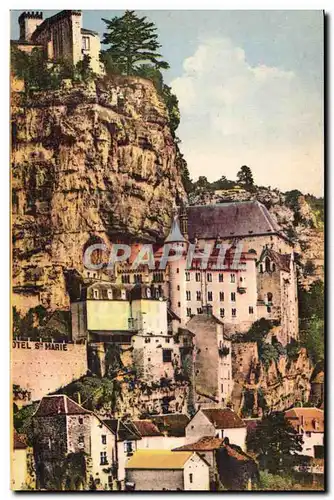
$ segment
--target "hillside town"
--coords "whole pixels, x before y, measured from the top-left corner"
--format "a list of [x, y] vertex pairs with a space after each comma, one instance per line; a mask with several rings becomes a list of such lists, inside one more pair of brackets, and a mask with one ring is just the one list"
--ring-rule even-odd
[[[87, 82], [72, 83], [65, 77], [50, 106], [49, 96], [40, 92], [36, 103], [32, 92], [26, 113], [37, 110], [30, 118], [17, 111], [13, 147], [13, 329], [11, 355], [11, 376], [13, 388], [12, 466], [11, 483], [12, 490], [191, 491], [209, 491], [278, 489], [268, 479], [283, 480], [287, 471], [294, 476], [286, 489], [323, 489], [325, 446], [323, 358], [313, 356], [305, 333], [311, 321], [305, 314], [305, 301], [324, 284], [321, 272], [306, 273], [298, 233], [301, 217], [293, 226], [297, 236], [286, 230], [286, 223], [274, 213], [273, 204], [259, 199], [254, 185], [241, 180], [236, 187], [223, 190], [193, 187], [192, 197], [201, 193], [201, 201], [193, 202], [183, 189], [181, 180], [165, 191], [176, 193], [166, 209], [161, 192], [155, 216], [138, 225], [133, 212], [125, 210], [127, 187], [121, 186], [121, 200], [107, 222], [103, 218], [108, 210], [93, 188], [86, 198], [75, 198], [87, 179], [84, 169], [89, 168], [102, 193], [113, 188], [112, 197], [117, 195], [117, 186], [100, 187], [106, 178], [95, 172], [113, 161], [103, 148], [122, 126], [130, 129], [142, 112], [155, 133], [166, 115], [150, 81], [129, 76], [127, 83], [104, 83], [92, 90]], [[41, 12], [23, 12], [19, 18], [20, 39], [10, 42], [14, 49], [30, 55], [35, 50], [46, 53], [49, 63], [68, 57], [74, 66], [88, 59], [95, 78], [106, 78], [106, 70], [100, 59], [100, 35], [82, 27], [82, 11], [63, 11], [45, 20]], [[131, 147], [128, 142], [137, 140], [135, 153], [118, 153], [118, 170], [123, 161], [139, 161], [144, 172], [151, 170], [148, 124], [144, 120], [135, 132], [124, 133], [113, 150]], [[96, 154], [84, 149], [88, 134], [85, 123], [71, 117], [86, 99], [90, 108], [79, 112], [93, 117]], [[14, 74], [11, 88], [17, 99], [25, 93], [25, 80]], [[51, 164], [63, 178], [64, 186], [51, 187]], [[152, 174], [135, 173], [132, 165], [132, 185], [146, 182]], [[143, 112], [135, 106], [147, 95], [153, 103]], [[59, 196], [61, 191], [73, 197], [67, 203]], [[286, 201], [285, 216], [296, 213]], [[174, 138], [168, 135], [165, 141], [170, 152]], [[32, 137], [49, 129], [50, 137]], [[173, 168], [163, 156], [165, 171]], [[164, 234], [158, 232], [159, 223], [164, 224]], [[315, 222], [312, 227], [319, 236], [320, 230]], [[163, 142], [162, 136], [155, 136], [155, 143]], [[57, 107], [59, 113], [46, 122]], [[133, 211], [143, 210], [139, 201]], [[220, 199], [212, 202], [213, 193]]]

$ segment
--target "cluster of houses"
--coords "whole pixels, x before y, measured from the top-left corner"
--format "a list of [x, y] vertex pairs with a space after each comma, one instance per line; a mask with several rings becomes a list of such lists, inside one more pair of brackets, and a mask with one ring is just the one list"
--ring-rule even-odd
[[[258, 480], [258, 468], [255, 460], [246, 451], [247, 423], [229, 408], [199, 409], [192, 418], [182, 414], [167, 414], [136, 420], [102, 418], [63, 394], [43, 397], [33, 417], [33, 433], [31, 454], [34, 466], [36, 489], [41, 490], [74, 489], [161, 491], [184, 490], [217, 490], [219, 483], [225, 488], [236, 490], [251, 489]], [[304, 438], [302, 454], [317, 459], [323, 458], [324, 422], [322, 410], [313, 408], [293, 408], [286, 412], [286, 417]], [[14, 489], [20, 489], [26, 484], [28, 447], [24, 437], [15, 433], [13, 463], [14, 471], [12, 483]], [[85, 462], [83, 467], [77, 466]]]

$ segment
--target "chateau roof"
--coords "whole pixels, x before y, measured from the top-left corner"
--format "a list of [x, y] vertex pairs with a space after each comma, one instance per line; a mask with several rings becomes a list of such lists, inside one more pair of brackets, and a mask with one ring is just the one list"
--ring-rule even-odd
[[212, 409], [201, 409], [202, 412], [211, 423], [218, 429], [239, 428], [246, 427], [246, 425], [240, 417], [232, 410], [228, 408], [224, 409], [218, 409], [214, 408]]
[[176, 414], [167, 414], [156, 416], [152, 416], [151, 419], [153, 422], [163, 434], [165, 434], [170, 437], [170, 436], [177, 437], [185, 437], [185, 429], [188, 424], [190, 420], [188, 416], [184, 414], [180, 414], [174, 413]]
[[43, 397], [34, 415], [36, 417], [41, 417], [57, 415], [78, 415], [88, 414], [92, 413], [81, 406], [65, 395], [53, 395]]
[[206, 239], [227, 238], [268, 234], [276, 234], [281, 232], [281, 227], [273, 220], [266, 207], [257, 201], [247, 201], [245, 202], [233, 202], [210, 205], [196, 205], [187, 207], [188, 223], [188, 233], [189, 239], [200, 238]]
[[125, 467], [128, 469], [160, 469], [158, 470], [167, 469], [183, 469], [184, 465], [193, 454], [193, 452], [186, 451], [180, 452], [176, 452], [168, 450], [137, 450], [134, 454], [128, 461]]
[[134, 425], [137, 429], [139, 433], [142, 437], [152, 437], [163, 436], [163, 435], [159, 430], [157, 426], [150, 420], [137, 420], [133, 422]]

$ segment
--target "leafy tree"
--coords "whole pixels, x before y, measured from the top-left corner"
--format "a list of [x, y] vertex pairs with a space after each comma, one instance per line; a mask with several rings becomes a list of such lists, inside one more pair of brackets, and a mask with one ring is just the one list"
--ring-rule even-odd
[[270, 330], [273, 326], [273, 322], [264, 318], [262, 318], [254, 322], [248, 331], [243, 337], [246, 341], [251, 342], [262, 342], [265, 337], [266, 337]]
[[157, 68], [167, 69], [169, 66], [167, 62], [161, 60], [162, 56], [158, 51], [161, 46], [158, 42], [158, 36], [156, 32], [157, 29], [153, 23], [147, 20], [146, 16], [142, 17], [137, 16], [134, 11], [126, 10], [124, 15], [120, 17], [114, 17], [112, 20], [102, 19], [106, 25], [106, 31], [103, 36], [102, 43], [110, 46], [106, 52], [111, 55], [113, 61], [126, 71], [127, 75], [133, 74], [138, 64], [147, 61], [154, 65]]
[[47, 57], [44, 51], [37, 48], [34, 48], [30, 54], [22, 51], [15, 47], [11, 47], [11, 66], [16, 77], [24, 81], [26, 94], [33, 90], [51, 90], [59, 87], [59, 77], [49, 66]]
[[314, 316], [320, 319], [324, 319], [324, 284], [322, 280], [315, 280], [310, 286], [309, 290], [299, 287], [298, 293], [299, 307], [299, 312], [300, 318], [305, 319], [309, 319]]
[[262, 469], [266, 469], [271, 473], [276, 473], [289, 470], [295, 459], [295, 453], [302, 451], [302, 438], [286, 419], [283, 412], [274, 412], [262, 418], [264, 419], [257, 425], [255, 429], [248, 434], [247, 439], [247, 449], [255, 452]]
[[75, 70], [80, 80], [87, 82], [93, 79], [95, 75], [91, 67], [91, 58], [89, 55], [85, 54], [82, 59], [76, 64]]
[[247, 166], [245, 165], [241, 167], [241, 168], [237, 174], [237, 178], [239, 183], [244, 185], [247, 186], [252, 186], [254, 185], [254, 181], [251, 169]]
[[324, 320], [318, 318], [315, 316], [309, 320], [304, 322], [304, 329], [300, 331], [301, 340], [304, 346], [306, 347], [308, 352], [311, 356], [314, 362], [317, 363], [324, 360]]
[[304, 273], [306, 276], [310, 276], [314, 275], [316, 268], [315, 264], [310, 260], [308, 260], [305, 264], [304, 269]]

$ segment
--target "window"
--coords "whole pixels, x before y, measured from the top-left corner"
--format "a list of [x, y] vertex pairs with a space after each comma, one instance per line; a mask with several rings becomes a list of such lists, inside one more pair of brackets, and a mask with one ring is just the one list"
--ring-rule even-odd
[[254, 312], [253, 307], [251, 306], [249, 306], [249, 314], [253, 314]]
[[145, 338], [145, 343], [150, 343], [151, 341], [151, 339], [149, 338]]
[[224, 392], [224, 387], [222, 383], [221, 386], [221, 392]]
[[165, 341], [166, 343], [170, 343], [170, 338], [166, 338]]
[[128, 455], [132, 455], [134, 450], [133, 449], [133, 442], [129, 441], [124, 441], [124, 452]]
[[95, 289], [93, 290], [94, 298], [97, 299], [98, 299], [99, 296], [98, 291], [99, 290]]
[[107, 443], [107, 436], [105, 435], [103, 435], [101, 436], [102, 444], [106, 445]]
[[90, 50], [90, 38], [85, 36], [83, 37], [82, 38], [82, 49], [85, 50]]
[[272, 265], [272, 270], [275, 271], [276, 270], [276, 266], [274, 262]]
[[224, 281], [223, 277], [224, 279], [223, 273], [219, 273], [219, 282], [223, 282]]
[[306, 432], [306, 436], [309, 437], [311, 437], [311, 432]]
[[177, 304], [179, 308], [181, 305], [181, 303], [179, 302]]
[[225, 312], [224, 308], [220, 308], [220, 317], [224, 317], [225, 313]]
[[124, 274], [123, 276], [122, 274], [121, 280], [123, 284], [129, 284], [130, 282], [130, 275]]
[[271, 313], [271, 307], [269, 306], [267, 306], [267, 312], [270, 313]]
[[266, 272], [270, 272], [270, 259], [267, 257], [265, 260], [265, 268]]
[[106, 465], [108, 464], [107, 457], [107, 452], [103, 451], [104, 452], [100, 452], [100, 465]]
[[107, 292], [108, 299], [111, 300], [112, 300], [113, 296], [113, 293], [111, 289], [110, 288]]
[[224, 292], [220, 292], [219, 297], [220, 297], [220, 301], [224, 301]]
[[79, 424], [83, 424], [83, 418], [81, 417], [79, 417], [78, 422], [79, 420]]
[[202, 308], [197, 308], [197, 314], [202, 314]]
[[191, 308], [187, 308], [187, 316], [190, 317], [191, 315]]
[[268, 292], [267, 295], [267, 299], [268, 303], [269, 303], [271, 304], [273, 300], [273, 294], [270, 292]]
[[201, 292], [199, 291], [196, 292], [196, 297], [197, 301], [200, 301], [201, 299]]
[[190, 281], [190, 273], [188, 272], [185, 273], [186, 281]]
[[176, 271], [176, 273], [179, 273], [179, 268], [177, 268]]
[[235, 274], [231, 274], [230, 277], [230, 281], [231, 283], [235, 283]]
[[236, 296], [235, 292], [232, 292], [231, 295], [231, 301], [234, 302], [236, 301]]
[[236, 309], [234, 308], [232, 308], [232, 317], [236, 317]]
[[213, 299], [213, 295], [211, 291], [209, 291], [208, 294], [208, 301], [212, 301]]
[[177, 290], [179, 291], [180, 290], [180, 286], [178, 284], [177, 286]]
[[191, 485], [193, 482], [193, 475], [191, 472], [189, 475], [189, 481]]
[[263, 266], [264, 265], [260, 264], [260, 272], [262, 275], [263, 271]]
[[212, 275], [213, 274], [209, 273], [207, 275], [207, 280], [208, 282], [212, 282]]
[[84, 445], [84, 436], [82, 435], [81, 434], [78, 438], [78, 442], [80, 447], [83, 447]]
[[168, 362], [168, 363], [172, 361], [172, 350], [168, 349], [163, 349], [163, 362]]
[[138, 284], [142, 283], [142, 275], [140, 274], [135, 274], [134, 277], [134, 283]]
[[186, 298], [188, 301], [191, 300], [191, 292], [190, 291], [186, 291]]
[[196, 282], [200, 282], [200, 275], [201, 277], [200, 273], [196, 272], [195, 277]]

